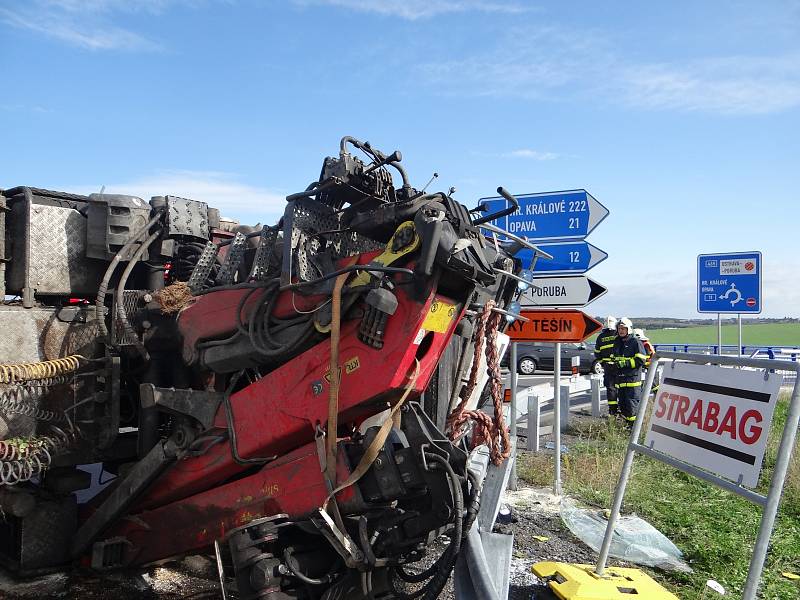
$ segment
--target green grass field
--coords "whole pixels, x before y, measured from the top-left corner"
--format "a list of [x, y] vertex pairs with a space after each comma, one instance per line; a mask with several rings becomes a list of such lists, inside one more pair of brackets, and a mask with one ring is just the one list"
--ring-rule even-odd
[[[694, 572], [689, 574], [648, 570], [662, 583], [683, 600], [711, 600], [705, 589], [706, 579], [714, 579], [721, 583], [732, 597], [740, 598], [761, 514], [760, 508], [748, 501], [647, 457], [637, 455], [623, 506], [624, 513], [635, 513], [646, 519], [674, 542], [683, 552]], [[590, 505], [602, 508], [610, 507], [628, 440], [627, 430], [617, 423], [591, 419], [577, 423], [570, 432], [579, 438], [571, 444], [562, 461], [564, 482], [568, 494]], [[783, 573], [800, 574], [800, 458], [795, 454], [789, 471], [762, 579], [760, 598], [767, 600], [788, 600], [800, 598], [800, 582], [788, 578]], [[517, 459], [520, 478], [540, 487], [550, 485], [552, 481], [552, 455], [526, 452]], [[775, 464], [780, 431], [788, 413], [788, 394], [777, 407], [758, 492], [766, 493], [771, 472]]]
[[[767, 346], [772, 345], [800, 345], [800, 323], [771, 323], [761, 324], [743, 325], [743, 345]], [[652, 343], [657, 344], [675, 343], [692, 344], [704, 344], [715, 345], [717, 341], [717, 326], [701, 326], [679, 329], [651, 329], [646, 332]], [[738, 340], [738, 329], [736, 325], [723, 325], [723, 344], [737, 345]]]

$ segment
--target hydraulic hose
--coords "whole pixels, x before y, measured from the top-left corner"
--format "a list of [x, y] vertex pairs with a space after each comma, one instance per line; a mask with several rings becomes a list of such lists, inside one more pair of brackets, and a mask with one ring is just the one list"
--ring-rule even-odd
[[427, 459], [432, 459], [444, 469], [449, 482], [454, 501], [454, 534], [449, 547], [445, 552], [447, 558], [442, 560], [436, 573], [429, 584], [425, 586], [424, 600], [436, 600], [448, 579], [460, 549], [463, 536], [463, 525], [464, 499], [460, 481], [447, 459], [432, 453], [426, 453]]
[[449, 577], [458, 555], [463, 539], [463, 525], [464, 499], [459, 478], [452, 468], [447, 459], [436, 454], [425, 452], [426, 459], [434, 462], [444, 470], [453, 496], [454, 512], [454, 525], [453, 534], [449, 546], [434, 564], [419, 574], [408, 573], [400, 566], [393, 570], [401, 579], [410, 583], [420, 583], [431, 576], [430, 581], [420, 589], [410, 594], [405, 593], [395, 587], [392, 582], [393, 591], [402, 600], [414, 600], [421, 597], [425, 600], [435, 600], [441, 592]]
[[107, 336], [108, 332], [105, 322], [103, 312], [105, 297], [109, 283], [115, 271], [123, 256], [126, 256], [134, 244], [138, 243], [140, 239], [162, 216], [164, 209], [158, 209], [148, 222], [138, 230], [134, 234], [128, 242], [117, 252], [108, 266], [101, 282], [99, 286], [95, 304], [95, 320], [99, 326], [101, 336]]
[[126, 334], [132, 337], [135, 341], [134, 343], [138, 352], [145, 360], [149, 360], [149, 355], [143, 343], [130, 324], [127, 314], [124, 307], [124, 295], [125, 287], [128, 278], [133, 269], [144, 253], [155, 240], [161, 235], [161, 231], [159, 230], [153, 233], [141, 244], [128, 262], [122, 274], [115, 291], [115, 302], [117, 315]]

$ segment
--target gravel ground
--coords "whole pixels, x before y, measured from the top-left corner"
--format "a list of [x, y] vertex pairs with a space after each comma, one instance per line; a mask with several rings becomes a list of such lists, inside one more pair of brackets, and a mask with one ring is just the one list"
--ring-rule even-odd
[[[170, 563], [139, 573], [117, 574], [102, 578], [78, 574], [67, 575], [59, 573], [31, 580], [15, 581], [0, 571], [0, 598], [11, 600], [38, 598], [80, 598], [84, 600], [169, 600], [181, 598], [219, 598], [215, 564], [211, 557], [194, 556], [177, 563]], [[522, 486], [518, 492], [506, 492], [505, 501], [512, 508], [513, 522], [496, 524], [495, 531], [499, 533], [514, 533], [514, 548], [510, 580], [509, 600], [544, 600], [551, 597], [545, 593], [541, 582], [531, 571], [531, 566], [537, 562], [547, 560], [551, 561], [593, 563], [598, 556], [569, 532], [560, 520], [558, 500], [547, 491]], [[452, 575], [439, 598], [452, 600], [455, 594]], [[445, 546], [441, 542], [432, 549], [431, 560], [435, 560]]]
[[509, 600], [542, 600], [553, 597], [546, 593], [542, 581], [532, 573], [531, 568], [536, 562], [547, 561], [578, 563], [593, 563], [598, 556], [569, 532], [560, 519], [558, 498], [551, 495], [550, 491], [521, 486], [518, 492], [507, 491], [505, 497], [506, 502], [511, 506], [513, 522], [505, 524], [499, 523], [495, 526], [496, 533], [514, 533], [514, 551], [511, 570]]

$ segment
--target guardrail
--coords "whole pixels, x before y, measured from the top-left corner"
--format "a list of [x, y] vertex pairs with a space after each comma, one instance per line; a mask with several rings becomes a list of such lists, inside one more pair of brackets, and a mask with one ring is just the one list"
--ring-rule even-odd
[[[542, 414], [546, 406], [554, 401], [555, 391], [553, 385], [549, 383], [545, 383], [532, 386], [518, 386], [516, 402], [513, 409], [510, 404], [505, 404], [510, 410], [516, 409], [517, 434], [527, 436], [527, 450], [537, 451], [540, 449], [539, 438], [551, 432], [550, 427], [546, 428], [541, 425]], [[572, 401], [575, 396], [582, 396], [589, 392], [592, 411], [593, 416], [600, 416], [600, 392], [602, 377], [595, 375], [588, 376], [565, 377], [560, 380], [560, 428], [562, 432], [568, 426]]]
[[[722, 355], [735, 356], [741, 352], [740, 356], [751, 358], [767, 358], [773, 360], [782, 360], [796, 363], [800, 354], [800, 346], [784, 345], [771, 345], [767, 346], [753, 345], [744, 345], [740, 348], [736, 345], [722, 345]], [[658, 352], [678, 352], [700, 354], [718, 354], [719, 345], [687, 344], [654, 344], [654, 349]], [[796, 380], [796, 373], [793, 368], [782, 371], [786, 383]]]
[[[795, 362], [797, 361], [797, 355], [800, 354], [800, 346], [774, 345], [741, 345], [741, 355], [746, 356], [750, 356], [754, 353], [769, 356], [770, 359], [780, 359], [784, 357]], [[699, 353], [718, 354], [719, 346], [715, 344], [714, 345], [692, 344], [665, 344], [653, 344], [655, 350], [691, 353]], [[736, 355], [739, 347], [735, 344], [725, 345], [722, 345], [722, 354], [731, 355]]]

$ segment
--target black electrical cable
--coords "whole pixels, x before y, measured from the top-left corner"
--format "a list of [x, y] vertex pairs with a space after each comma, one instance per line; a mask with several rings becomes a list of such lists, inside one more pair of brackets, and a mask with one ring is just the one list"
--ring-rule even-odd
[[405, 274], [413, 277], [414, 273], [411, 269], [368, 264], [353, 265], [334, 271], [314, 280], [299, 282], [285, 285], [280, 287], [279, 291], [283, 291], [291, 289], [295, 290], [313, 285], [337, 277], [341, 274], [358, 271], [370, 271], [387, 273], [392, 274]]
[[325, 585], [331, 582], [335, 579], [335, 574], [327, 574], [319, 579], [309, 577], [302, 572], [297, 562], [292, 553], [293, 547], [290, 546], [284, 549], [283, 554], [285, 564], [293, 575], [305, 583], [312, 585]]
[[376, 557], [369, 539], [367, 527], [367, 518], [362, 514], [359, 518], [358, 529], [359, 538], [368, 564], [374, 566], [376, 562]]
[[228, 385], [223, 397], [223, 402], [225, 407], [226, 421], [230, 443], [231, 453], [234, 461], [241, 465], [258, 464], [262, 464], [274, 460], [277, 456], [266, 457], [262, 458], [242, 458], [238, 451], [238, 445], [230, 397], [238, 381], [244, 372], [244, 369], [234, 375]]
[[[188, 281], [206, 247], [206, 243], [196, 242], [184, 242], [178, 244], [175, 252], [175, 256], [171, 266], [170, 272], [173, 279], [180, 281]], [[213, 285], [220, 268], [220, 263], [216, 259], [203, 285], [209, 286]]]

